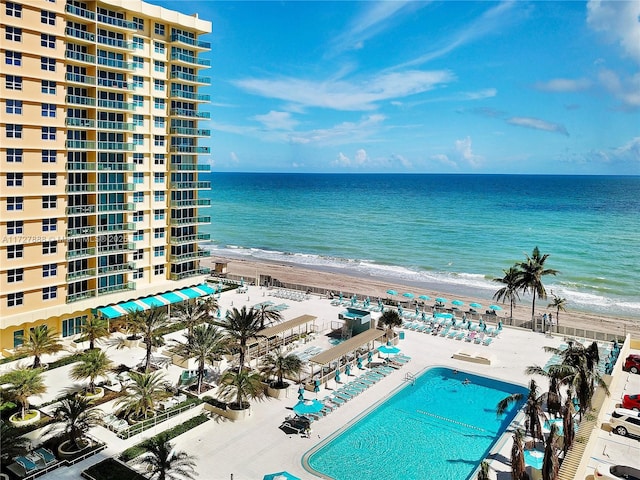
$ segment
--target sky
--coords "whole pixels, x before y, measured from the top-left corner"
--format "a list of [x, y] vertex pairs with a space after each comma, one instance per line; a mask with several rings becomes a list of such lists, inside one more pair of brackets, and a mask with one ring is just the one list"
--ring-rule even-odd
[[199, 144], [211, 146], [211, 154], [200, 159], [211, 164], [213, 172], [430, 173], [595, 174], [640, 176], [640, 1], [609, 0], [565, 1], [463, 2], [459, 1], [311, 2], [147, 0], [212, 22], [212, 34], [202, 37], [213, 45], [204, 55], [213, 65], [199, 74], [212, 77], [212, 84], [199, 92], [211, 94], [211, 121], [200, 121], [200, 128], [212, 129], [212, 136]]

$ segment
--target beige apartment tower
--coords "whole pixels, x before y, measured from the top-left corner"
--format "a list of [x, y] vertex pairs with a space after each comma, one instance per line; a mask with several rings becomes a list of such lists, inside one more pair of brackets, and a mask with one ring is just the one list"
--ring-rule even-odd
[[198, 142], [211, 133], [198, 125], [210, 115], [201, 108], [210, 98], [199, 91], [211, 81], [200, 74], [210, 63], [200, 55], [211, 47], [199, 37], [211, 32], [211, 22], [136, 0], [0, 0], [0, 353], [10, 355], [28, 329], [45, 324], [66, 338], [77, 335], [84, 318], [110, 309], [109, 319], [124, 311], [122, 302], [134, 303], [142, 308], [204, 294], [201, 285], [208, 270], [199, 263], [208, 253], [197, 245], [209, 238], [199, 227], [211, 221], [198, 210], [210, 204], [201, 191], [211, 189], [208, 182], [199, 181], [199, 173], [209, 168], [198, 164], [199, 155], [210, 151]]

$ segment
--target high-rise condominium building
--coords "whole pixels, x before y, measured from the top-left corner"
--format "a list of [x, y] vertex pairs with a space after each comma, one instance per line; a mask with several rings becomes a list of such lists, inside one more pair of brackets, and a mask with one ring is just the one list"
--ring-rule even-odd
[[200, 73], [210, 65], [201, 55], [211, 47], [199, 37], [211, 32], [211, 22], [136, 0], [0, 0], [0, 349], [5, 356], [15, 348], [29, 329], [44, 324], [66, 338], [79, 333], [80, 324], [91, 314], [103, 314], [112, 319], [127, 312], [127, 306], [137, 309], [174, 302], [205, 293], [198, 287], [206, 271], [199, 262], [208, 253], [197, 246], [209, 237], [198, 229], [211, 220], [198, 211], [209, 202], [199, 194], [211, 186], [197, 177], [208, 168], [198, 164], [198, 155], [209, 151], [198, 143], [211, 132], [198, 127], [210, 114], [200, 109], [210, 98], [199, 91], [211, 81]]

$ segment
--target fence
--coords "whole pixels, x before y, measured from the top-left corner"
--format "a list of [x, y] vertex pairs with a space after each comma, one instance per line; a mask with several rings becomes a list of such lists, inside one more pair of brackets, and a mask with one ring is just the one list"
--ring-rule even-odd
[[187, 403], [186, 405], [173, 407], [172, 409], [164, 412], [156, 412], [152, 418], [141, 422], [136, 423], [130, 427], [117, 433], [117, 436], [122, 439], [127, 439], [142, 432], [152, 428], [161, 423], [201, 404], [200, 403], [193, 403]]

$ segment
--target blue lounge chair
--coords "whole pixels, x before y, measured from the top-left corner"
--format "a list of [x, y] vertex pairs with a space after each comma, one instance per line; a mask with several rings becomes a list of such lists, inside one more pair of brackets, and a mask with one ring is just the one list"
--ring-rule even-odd
[[492, 337], [488, 337], [481, 343], [485, 346], [488, 346], [492, 343], [493, 339]]
[[30, 459], [24, 456], [19, 456], [14, 458], [15, 461], [24, 468], [25, 472], [28, 473], [32, 472], [41, 468], [40, 467], [34, 462]]
[[49, 449], [42, 447], [40, 447], [34, 451], [44, 462], [46, 466], [47, 466], [58, 461], [56, 457]]

